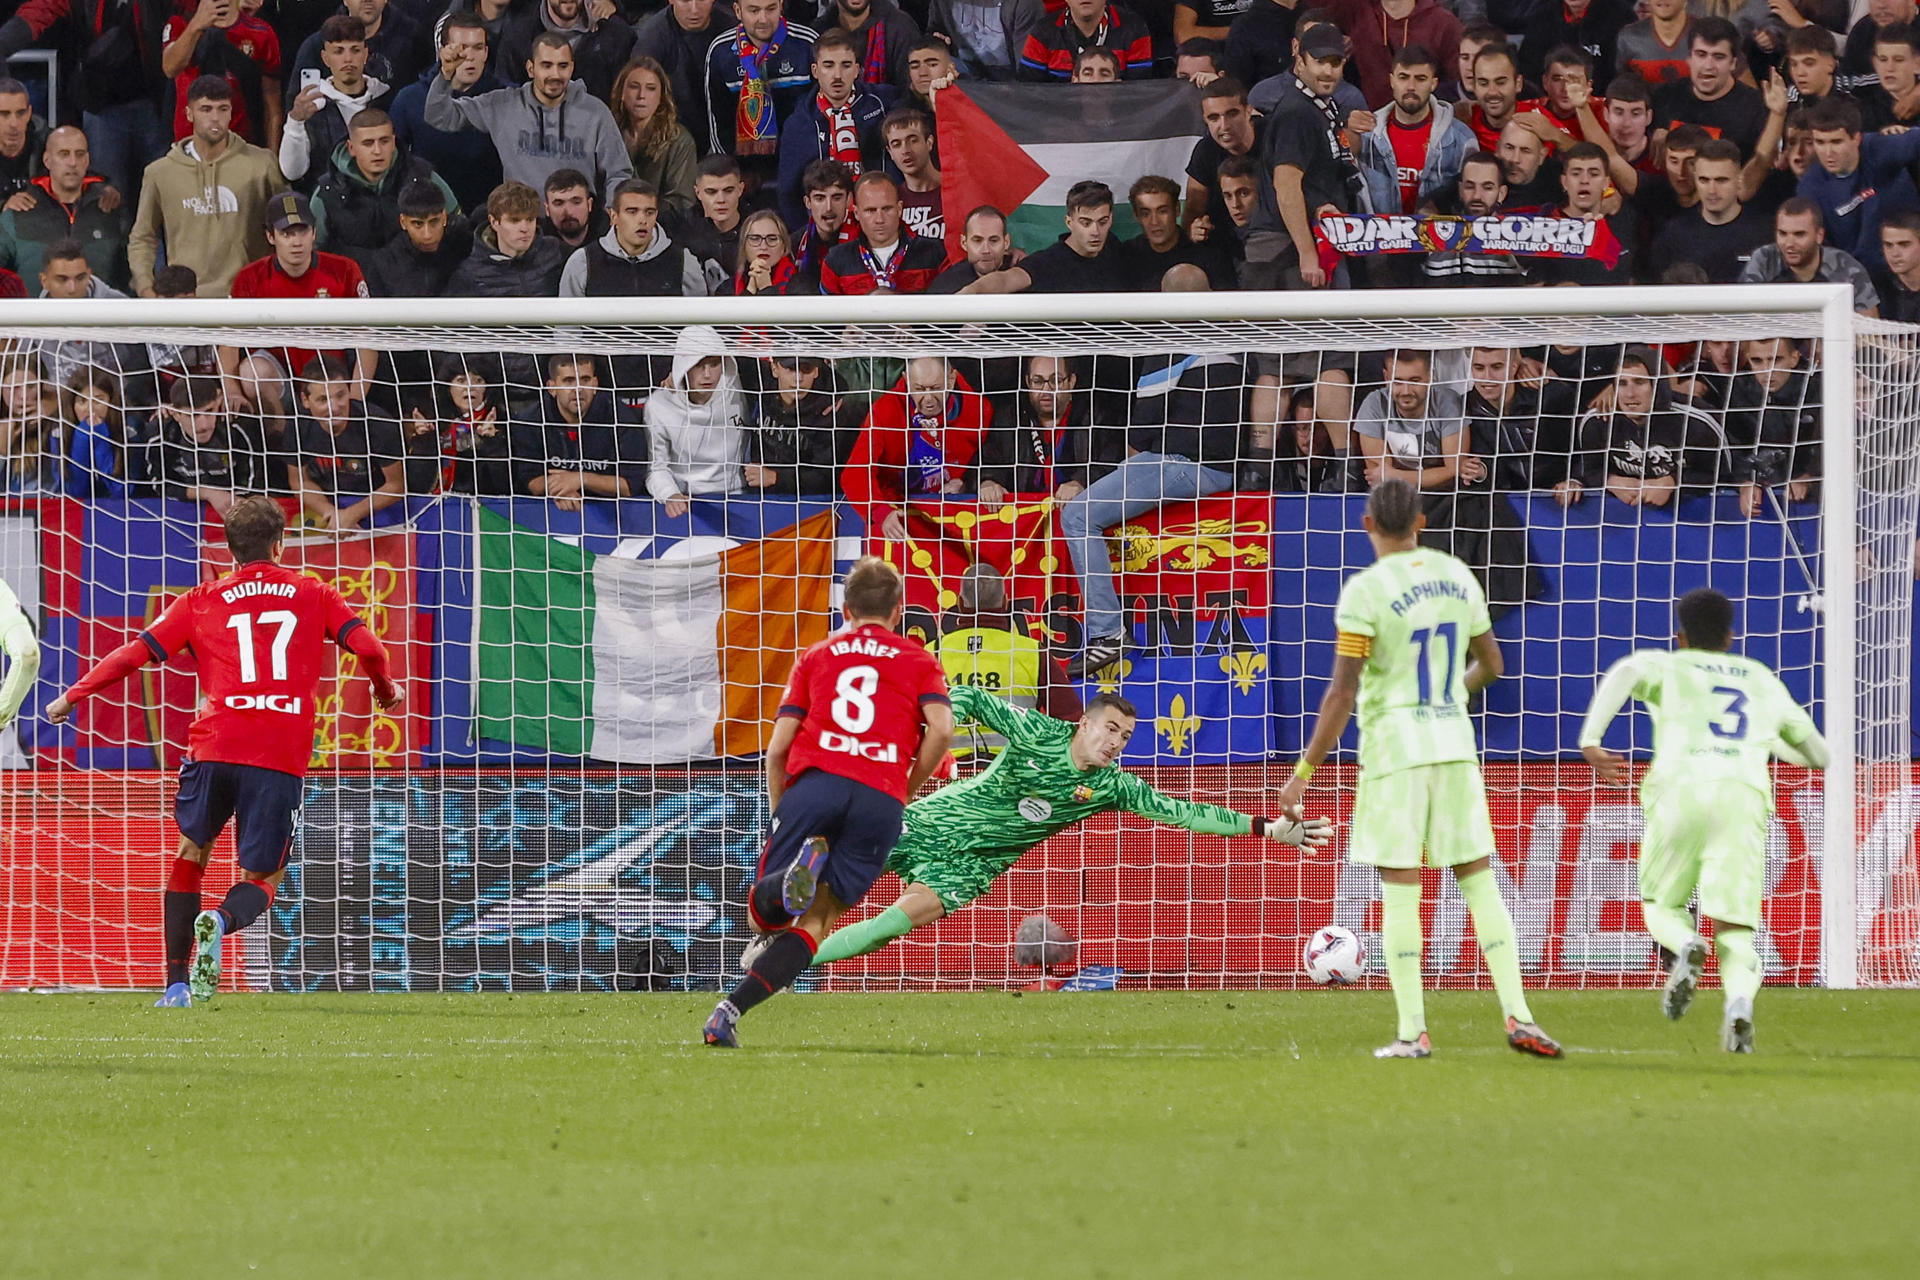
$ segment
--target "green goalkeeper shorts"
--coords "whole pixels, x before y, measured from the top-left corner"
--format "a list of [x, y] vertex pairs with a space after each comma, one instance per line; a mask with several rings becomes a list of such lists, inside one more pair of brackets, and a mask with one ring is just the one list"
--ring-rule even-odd
[[956, 912], [989, 891], [993, 884], [1018, 858], [1018, 852], [1010, 856], [955, 851], [926, 838], [919, 838], [911, 830], [895, 847], [886, 866], [899, 877], [903, 885], [923, 884], [934, 891], [947, 915]]
[[1750, 787], [1727, 785], [1704, 797], [1687, 792], [1672, 792], [1645, 804], [1645, 826], [1640, 848], [1639, 881], [1642, 900], [1682, 910], [1697, 887], [1701, 914], [1718, 922], [1755, 927], [1760, 923], [1769, 815], [1767, 797]]
[[1424, 863], [1433, 867], [1453, 867], [1493, 854], [1495, 847], [1484, 783], [1477, 761], [1458, 761], [1412, 767], [1381, 776], [1362, 773], [1357, 786], [1349, 845], [1349, 861], [1390, 869], [1418, 869]]

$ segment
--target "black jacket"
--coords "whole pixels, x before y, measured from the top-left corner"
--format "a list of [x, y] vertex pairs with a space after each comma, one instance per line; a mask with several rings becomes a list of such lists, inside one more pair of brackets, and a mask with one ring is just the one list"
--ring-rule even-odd
[[1180, 362], [1192, 357], [1159, 357], [1136, 361], [1137, 380], [1128, 443], [1138, 451], [1182, 456], [1206, 466], [1232, 471], [1241, 456], [1242, 388], [1251, 382], [1240, 359], [1208, 360], [1203, 357], [1180, 369]]
[[714, 5], [707, 26], [696, 33], [682, 29], [676, 20], [669, 4], [637, 24], [631, 54], [651, 56], [662, 64], [670, 80], [680, 122], [694, 138], [698, 153], [704, 156], [711, 148], [711, 109], [706, 92], [707, 51], [715, 37], [737, 26], [737, 17], [730, 5], [722, 0]]
[[333, 151], [326, 173], [317, 184], [312, 199], [326, 231], [320, 248], [353, 257], [364, 266], [369, 257], [387, 244], [400, 231], [398, 203], [400, 194], [410, 182], [421, 181], [437, 186], [431, 164], [401, 149], [379, 181], [370, 184], [360, 173], [343, 143]]
[[[618, 72], [626, 64], [635, 45], [635, 31], [624, 19], [616, 15], [594, 24], [586, 33], [564, 33], [573, 37], [574, 78], [583, 81], [592, 96], [606, 102]], [[496, 64], [503, 79], [515, 84], [527, 83], [526, 63], [530, 60], [533, 40], [545, 30], [544, 5], [538, 1], [519, 13], [510, 13], [500, 40]]]
[[1297, 14], [1297, 8], [1283, 6], [1271, 0], [1252, 0], [1247, 9], [1232, 21], [1226, 43], [1226, 63], [1222, 70], [1248, 87], [1292, 67], [1292, 42]]
[[577, 471], [600, 475], [614, 475], [626, 481], [630, 496], [647, 496], [648, 438], [644, 427], [622, 421], [612, 394], [602, 390], [589, 403], [581, 424], [567, 424], [551, 394], [543, 392], [535, 415], [530, 420], [515, 422], [508, 431], [515, 493], [531, 494], [530, 483], [550, 470]]
[[223, 417], [212, 438], [204, 444], [189, 439], [168, 414], [148, 449], [147, 472], [158, 486], [163, 498], [187, 501], [189, 488], [222, 489], [238, 495], [262, 493], [268, 491], [268, 459], [259, 421], [250, 417]]
[[758, 492], [813, 497], [830, 497], [839, 493], [838, 477], [856, 445], [863, 416], [861, 407], [818, 385], [793, 404], [786, 403], [771, 384], [747, 398], [750, 419], [746, 439], [746, 460], [776, 471], [775, 482]]
[[476, 235], [470, 256], [454, 272], [445, 292], [447, 296], [501, 297], [555, 297], [557, 293], [560, 277], [571, 250], [554, 237], [538, 236], [526, 252], [517, 257], [509, 257], [498, 250], [489, 228]]
[[399, 232], [384, 245], [365, 259], [363, 266], [370, 293], [378, 297], [438, 297], [444, 294], [457, 270], [470, 258], [474, 244], [474, 238], [463, 217], [456, 216], [451, 219], [439, 248], [431, 254], [420, 252], [404, 232]]
[[1647, 479], [1675, 476], [1682, 491], [1712, 489], [1722, 480], [1721, 442], [1709, 418], [1680, 404], [1657, 405], [1647, 418], [1636, 421], [1622, 414], [1589, 413], [1581, 424], [1572, 477], [1591, 490], [1603, 489], [1608, 475]]
[[1119, 428], [1089, 425], [1089, 395], [1077, 393], [1069, 404], [1056, 453], [1047, 431], [1040, 426], [1029, 398], [1022, 393], [1013, 416], [990, 427], [983, 442], [979, 462], [979, 482], [995, 482], [1014, 494], [1051, 494], [1062, 484], [1075, 481], [1085, 488], [1112, 471], [1126, 456], [1126, 432]]
[[1817, 476], [1820, 470], [1821, 396], [1807, 371], [1795, 370], [1778, 391], [1769, 394], [1757, 377], [1744, 373], [1735, 379], [1725, 425], [1733, 479], [1775, 486], [1800, 476]]

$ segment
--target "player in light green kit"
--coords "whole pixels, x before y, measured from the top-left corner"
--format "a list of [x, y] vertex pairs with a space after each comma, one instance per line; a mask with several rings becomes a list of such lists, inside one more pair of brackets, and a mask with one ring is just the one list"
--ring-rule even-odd
[[1552, 1058], [1562, 1049], [1535, 1024], [1523, 988], [1512, 921], [1491, 868], [1494, 838], [1466, 699], [1499, 678], [1504, 666], [1481, 586], [1463, 562], [1416, 541], [1425, 523], [1418, 490], [1404, 481], [1387, 480], [1371, 491], [1364, 523], [1377, 560], [1345, 583], [1336, 608], [1336, 664], [1311, 738], [1281, 798], [1282, 812], [1295, 814], [1314, 770], [1335, 747], [1358, 703], [1361, 765], [1348, 855], [1353, 861], [1378, 867], [1382, 885], [1382, 946], [1399, 1015], [1397, 1039], [1374, 1053], [1379, 1058], [1427, 1058], [1432, 1052], [1424, 1016], [1420, 866], [1452, 868], [1503, 1009], [1508, 1043], [1518, 1051]]
[[4, 654], [4, 677], [0, 679], [0, 728], [8, 726], [29, 692], [39, 669], [40, 655], [31, 623], [19, 605], [17, 598], [4, 581], [0, 581], [0, 654]]
[[1678, 601], [1676, 651], [1638, 650], [1611, 666], [1594, 695], [1579, 735], [1582, 752], [1604, 781], [1619, 782], [1626, 777], [1625, 762], [1600, 744], [1608, 728], [1629, 697], [1643, 702], [1654, 722], [1654, 756], [1639, 789], [1645, 818], [1638, 875], [1648, 933], [1675, 956], [1661, 998], [1667, 1018], [1680, 1019], [1690, 1003], [1709, 949], [1686, 908], [1697, 887], [1701, 914], [1713, 920], [1724, 991], [1723, 1049], [1752, 1053], [1754, 999], [1762, 982], [1762, 966], [1754, 941], [1763, 896], [1766, 836], [1773, 803], [1769, 756], [1824, 770], [1830, 755], [1821, 733], [1772, 672], [1759, 662], [1727, 652], [1733, 638], [1733, 607], [1725, 594], [1703, 587], [1689, 592]]
[[887, 862], [906, 888], [897, 902], [875, 917], [837, 930], [821, 943], [813, 963], [817, 966], [863, 954], [958, 910], [983, 894], [1019, 857], [1051, 836], [1094, 814], [1118, 809], [1192, 831], [1223, 836], [1253, 834], [1284, 844], [1320, 846], [1330, 839], [1331, 823], [1327, 819], [1258, 818], [1218, 806], [1165, 796], [1116, 764], [1138, 721], [1133, 705], [1112, 694], [1091, 699], [1080, 722], [1072, 724], [1014, 705], [978, 688], [955, 684], [949, 690], [956, 723], [976, 722], [1006, 739], [1007, 745], [983, 773], [951, 784], [906, 806], [903, 834]]

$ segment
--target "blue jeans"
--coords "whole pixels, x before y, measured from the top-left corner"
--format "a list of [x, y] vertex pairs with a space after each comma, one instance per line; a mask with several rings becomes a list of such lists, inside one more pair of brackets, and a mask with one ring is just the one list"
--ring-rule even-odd
[[88, 141], [92, 168], [123, 194], [130, 221], [137, 208], [139, 189], [145, 166], [162, 155], [172, 143], [170, 119], [163, 121], [158, 105], [145, 99], [83, 114], [83, 126]]
[[1061, 507], [1060, 521], [1079, 579], [1085, 611], [1085, 634], [1090, 639], [1123, 633], [1124, 622], [1114, 583], [1104, 530], [1120, 521], [1155, 509], [1166, 503], [1210, 495], [1232, 487], [1230, 473], [1199, 465], [1180, 455], [1140, 453], [1130, 458]]

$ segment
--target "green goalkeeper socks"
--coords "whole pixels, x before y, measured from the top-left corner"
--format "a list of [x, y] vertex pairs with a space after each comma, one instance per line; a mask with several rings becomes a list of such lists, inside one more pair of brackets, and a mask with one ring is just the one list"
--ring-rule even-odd
[[1528, 1006], [1522, 980], [1515, 932], [1509, 912], [1499, 891], [1495, 874], [1490, 867], [1476, 874], [1458, 878], [1457, 883], [1469, 909], [1478, 943], [1485, 959], [1504, 1013], [1522, 1022], [1531, 1023], [1533, 1019]]
[[1755, 930], [1747, 927], [1716, 924], [1715, 943], [1725, 997], [1730, 1001], [1741, 998], [1751, 1001], [1760, 988], [1762, 980], [1762, 964], [1755, 945]]
[[895, 938], [907, 934], [914, 926], [907, 913], [897, 906], [890, 906], [878, 915], [867, 920], [837, 929], [820, 945], [811, 963], [816, 967], [865, 954], [878, 949]]
[[1417, 1039], [1425, 1029], [1422, 959], [1423, 937], [1420, 913], [1421, 887], [1419, 883], [1397, 884], [1383, 880], [1381, 887], [1382, 901], [1382, 947], [1398, 1012], [1399, 1026], [1397, 1038], [1408, 1042]]

